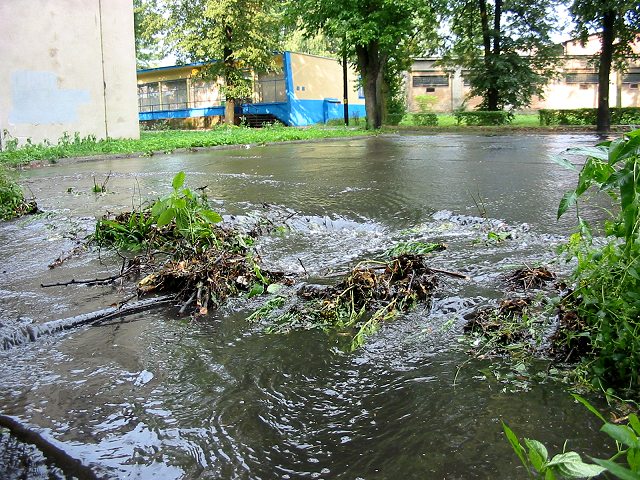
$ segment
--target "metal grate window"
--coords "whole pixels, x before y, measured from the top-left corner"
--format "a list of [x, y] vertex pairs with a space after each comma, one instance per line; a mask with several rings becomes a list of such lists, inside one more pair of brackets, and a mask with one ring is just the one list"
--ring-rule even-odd
[[568, 84], [598, 84], [598, 73], [571, 73], [565, 75], [565, 82]]
[[413, 87], [436, 86], [449, 86], [449, 77], [446, 75], [427, 75], [425, 76], [413, 76], [412, 83]]
[[622, 79], [622, 83], [635, 84], [640, 83], [640, 72], [635, 72], [631, 73], [624, 74]]
[[263, 103], [286, 102], [286, 88], [285, 79], [282, 74], [260, 74], [255, 84], [255, 91], [257, 95], [257, 103]]

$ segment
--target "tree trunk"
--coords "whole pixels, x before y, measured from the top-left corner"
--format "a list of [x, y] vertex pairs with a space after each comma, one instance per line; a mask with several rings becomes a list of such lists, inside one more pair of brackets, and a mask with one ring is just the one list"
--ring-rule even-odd
[[611, 122], [610, 116], [609, 97], [609, 83], [613, 54], [613, 43], [615, 39], [615, 24], [617, 12], [610, 10], [603, 13], [602, 25], [603, 27], [601, 40], [602, 44], [599, 59], [598, 88], [597, 130], [603, 132], [609, 131]]
[[225, 36], [226, 44], [223, 49], [223, 57], [225, 77], [225, 84], [227, 88], [225, 107], [224, 120], [225, 124], [230, 125], [234, 125], [235, 121], [235, 98], [229, 95], [229, 91], [235, 86], [233, 81], [234, 75], [234, 57], [232, 48], [230, 46], [233, 39], [231, 27], [227, 26], [225, 29]]
[[[494, 20], [494, 33], [489, 29], [489, 21], [486, 0], [479, 0], [479, 4], [484, 52], [484, 62], [486, 75], [491, 79], [494, 77], [495, 71], [494, 59], [496, 55], [496, 49], [498, 56], [500, 51], [499, 35], [500, 21], [500, 16], [501, 0], [496, 0], [496, 10]], [[494, 111], [498, 110], [499, 92], [493, 85], [487, 89], [485, 100], [487, 110]], [[492, 52], [492, 37], [494, 50]], [[495, 85], [493, 81], [490, 84]]]
[[370, 42], [369, 44], [356, 46], [356, 52], [358, 60], [358, 66], [363, 79], [363, 86], [367, 116], [367, 128], [371, 128], [376, 129], [382, 127], [383, 113], [383, 104], [382, 97], [383, 77], [384, 69], [383, 60], [379, 53], [377, 42]]

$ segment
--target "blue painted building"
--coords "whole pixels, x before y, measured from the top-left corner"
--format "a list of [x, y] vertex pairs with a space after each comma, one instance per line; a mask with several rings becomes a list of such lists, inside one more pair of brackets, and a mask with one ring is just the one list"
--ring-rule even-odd
[[[238, 106], [236, 113], [240, 116], [260, 118], [265, 120], [276, 119], [288, 126], [305, 126], [343, 118], [343, 93], [342, 66], [334, 59], [312, 55], [288, 52], [275, 56], [277, 71], [267, 74], [252, 74], [254, 89], [252, 98]], [[222, 81], [205, 81], [199, 77], [203, 64], [185, 65], [138, 70], [139, 118], [141, 122], [171, 120], [175, 123], [181, 118], [186, 127], [208, 126], [219, 122], [224, 114], [224, 97], [221, 91]], [[348, 72], [349, 92], [349, 114], [351, 118], [363, 118], [365, 114], [364, 97], [355, 71], [350, 67]]]

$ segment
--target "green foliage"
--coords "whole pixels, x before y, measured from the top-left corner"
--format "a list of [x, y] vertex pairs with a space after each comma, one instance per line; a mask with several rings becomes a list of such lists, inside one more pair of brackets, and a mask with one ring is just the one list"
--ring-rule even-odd
[[10, 176], [8, 172], [0, 165], [0, 220], [7, 220], [21, 215], [30, 210], [28, 202], [26, 202], [21, 188]]
[[[591, 108], [581, 108], [579, 109], [541, 109], [539, 112], [539, 119], [540, 125], [596, 125], [597, 115], [597, 109]], [[640, 107], [624, 107], [622, 108], [611, 108], [611, 123], [621, 125], [635, 125], [640, 124]]]
[[[395, 89], [397, 77], [410, 65], [412, 57], [422, 53], [428, 43], [435, 37], [436, 21], [435, 4], [418, 0], [406, 0], [363, 2], [356, 2], [349, 0], [298, 0], [289, 2], [288, 7], [289, 15], [302, 23], [308, 34], [320, 31], [342, 43], [342, 48], [356, 65], [362, 77], [367, 113], [367, 120], [370, 127], [377, 128], [382, 126], [384, 114], [388, 111], [386, 103], [396, 95]], [[396, 113], [396, 109], [392, 108], [390, 113]]]
[[434, 252], [445, 250], [446, 248], [445, 244], [433, 243], [428, 243], [416, 241], [408, 241], [404, 242], [400, 242], [395, 245], [384, 253], [385, 256], [392, 257], [409, 254], [414, 254], [425, 255]]
[[115, 219], [103, 218], [97, 222], [94, 239], [99, 245], [110, 245], [131, 250], [138, 250], [148, 246], [161, 247], [170, 240], [178, 238], [186, 241], [190, 249], [200, 251], [210, 246], [219, 243], [212, 225], [221, 221], [222, 217], [217, 213], [209, 209], [207, 199], [203, 192], [199, 196], [188, 188], [184, 187], [185, 176], [184, 172], [179, 172], [174, 178], [172, 184], [173, 191], [168, 195], [157, 200], [151, 205], [137, 212], [119, 216]]
[[549, 455], [545, 446], [537, 440], [528, 439], [524, 439], [524, 447], [514, 432], [508, 427], [506, 423], [502, 422], [503, 430], [512, 448], [522, 463], [525, 467], [530, 478], [543, 478], [546, 480], [582, 478], [589, 478], [597, 476], [606, 470], [605, 467], [586, 463], [582, 461], [580, 455], [575, 452], [567, 452], [555, 455], [553, 458], [549, 459]]
[[[589, 478], [597, 476], [604, 472], [608, 472], [616, 478], [624, 480], [640, 480], [640, 422], [636, 414], [630, 414], [626, 425], [609, 423], [589, 402], [575, 393], [573, 397], [603, 421], [601, 431], [605, 433], [615, 442], [617, 453], [609, 459], [592, 459], [597, 465], [584, 463], [579, 454], [571, 451], [556, 455], [549, 461], [546, 446], [536, 440], [524, 439], [525, 446], [523, 446], [513, 431], [503, 421], [502, 424], [505, 435], [515, 453], [525, 467], [530, 478], [558, 479]], [[626, 459], [626, 466], [615, 461], [621, 458]]]
[[72, 138], [67, 135], [56, 145], [46, 142], [38, 145], [30, 143], [18, 148], [17, 143], [0, 152], [0, 163], [22, 164], [34, 161], [54, 161], [61, 158], [96, 155], [143, 153], [147, 155], [197, 147], [212, 147], [226, 145], [265, 144], [265, 143], [355, 136], [365, 134], [365, 130], [340, 128], [310, 127], [304, 129], [292, 128], [278, 125], [265, 129], [256, 129], [224, 125], [205, 131], [182, 131], [170, 130], [153, 132], [142, 131], [140, 139], [109, 139], [97, 141], [93, 136], [82, 138], [77, 134]]
[[501, 125], [505, 125], [510, 124], [514, 117], [514, 115], [509, 111], [500, 110], [498, 111], [484, 111], [478, 110], [476, 111], [456, 111], [454, 114], [458, 125], [462, 124], [478, 126]]
[[433, 113], [419, 113], [412, 115], [412, 119], [414, 124], [420, 126], [438, 126], [438, 116]]
[[414, 99], [418, 106], [419, 112], [424, 114], [425, 113], [431, 113], [435, 105], [438, 101], [437, 95], [424, 94], [422, 95], [415, 95]]
[[[579, 174], [577, 187], [563, 196], [558, 209], [558, 218], [566, 213], [570, 207], [576, 206], [579, 231], [572, 236], [564, 249], [570, 259], [578, 260], [573, 275], [575, 287], [568, 301], [587, 325], [591, 334], [590, 338], [594, 359], [590, 364], [596, 378], [609, 384], [631, 388], [638, 387], [640, 376], [640, 282], [640, 243], [639, 239], [640, 209], [640, 130], [636, 130], [618, 139], [601, 143], [597, 147], [570, 149], [566, 155], [587, 155], [586, 161]], [[592, 188], [608, 194], [617, 207], [603, 225], [607, 242], [593, 243], [590, 225], [579, 215], [578, 202]], [[562, 160], [565, 166], [569, 163], [566, 158]]]
[[616, 39], [612, 43], [614, 63], [618, 69], [623, 69], [627, 66], [626, 57], [633, 55], [632, 44], [637, 38], [640, 27], [640, 6], [636, 0], [573, 0], [570, 8], [570, 12], [575, 25], [575, 32], [583, 43], [595, 32], [602, 33], [605, 28], [605, 20], [606, 16], [612, 17], [611, 27], [613, 32], [612, 39]]
[[552, 0], [516, 0], [505, 2], [501, 0], [490, 2], [483, 0], [475, 1], [457, 0], [449, 4], [449, 16], [451, 24], [450, 46], [445, 55], [446, 63], [462, 66], [468, 72], [464, 75], [471, 85], [470, 96], [483, 96], [482, 110], [498, 110], [510, 106], [516, 109], [528, 106], [533, 96], [543, 94], [546, 83], [553, 77], [558, 56], [558, 48], [551, 39], [555, 14]]

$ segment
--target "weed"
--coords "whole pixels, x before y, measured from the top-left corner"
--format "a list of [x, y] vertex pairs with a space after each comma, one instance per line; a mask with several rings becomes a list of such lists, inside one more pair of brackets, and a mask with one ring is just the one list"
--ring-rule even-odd
[[34, 200], [30, 201], [25, 200], [22, 190], [18, 184], [12, 179], [7, 171], [0, 165], [0, 220], [6, 220], [26, 214], [37, 212], [37, 206]]
[[[546, 447], [537, 440], [524, 439], [524, 447], [513, 431], [502, 421], [504, 432], [512, 448], [524, 466], [530, 478], [543, 478], [547, 480], [581, 478], [591, 478], [607, 472], [622, 480], [636, 480], [640, 478], [640, 421], [636, 414], [632, 413], [626, 416], [626, 424], [608, 422], [600, 412], [583, 398], [573, 393], [573, 397], [603, 422], [602, 431], [615, 441], [617, 452], [610, 459], [592, 459], [596, 464], [588, 464], [583, 461], [578, 453], [571, 451], [558, 454], [550, 459]], [[620, 458], [625, 461], [626, 465], [619, 462]]]
[[[576, 170], [567, 157], [573, 155], [586, 155], [587, 159], [579, 174], [577, 187], [564, 195], [558, 208], [558, 218], [575, 205], [578, 227], [578, 231], [572, 235], [562, 250], [569, 260], [578, 261], [572, 276], [575, 288], [564, 301], [587, 327], [592, 354], [590, 363], [594, 381], [625, 388], [637, 388], [640, 383], [640, 292], [640, 180], [640, 130], [635, 130], [618, 139], [601, 143], [594, 147], [570, 149], [558, 161], [562, 166]], [[617, 207], [604, 224], [605, 242], [594, 243], [590, 226], [580, 214], [579, 201], [591, 187], [607, 193]]]

